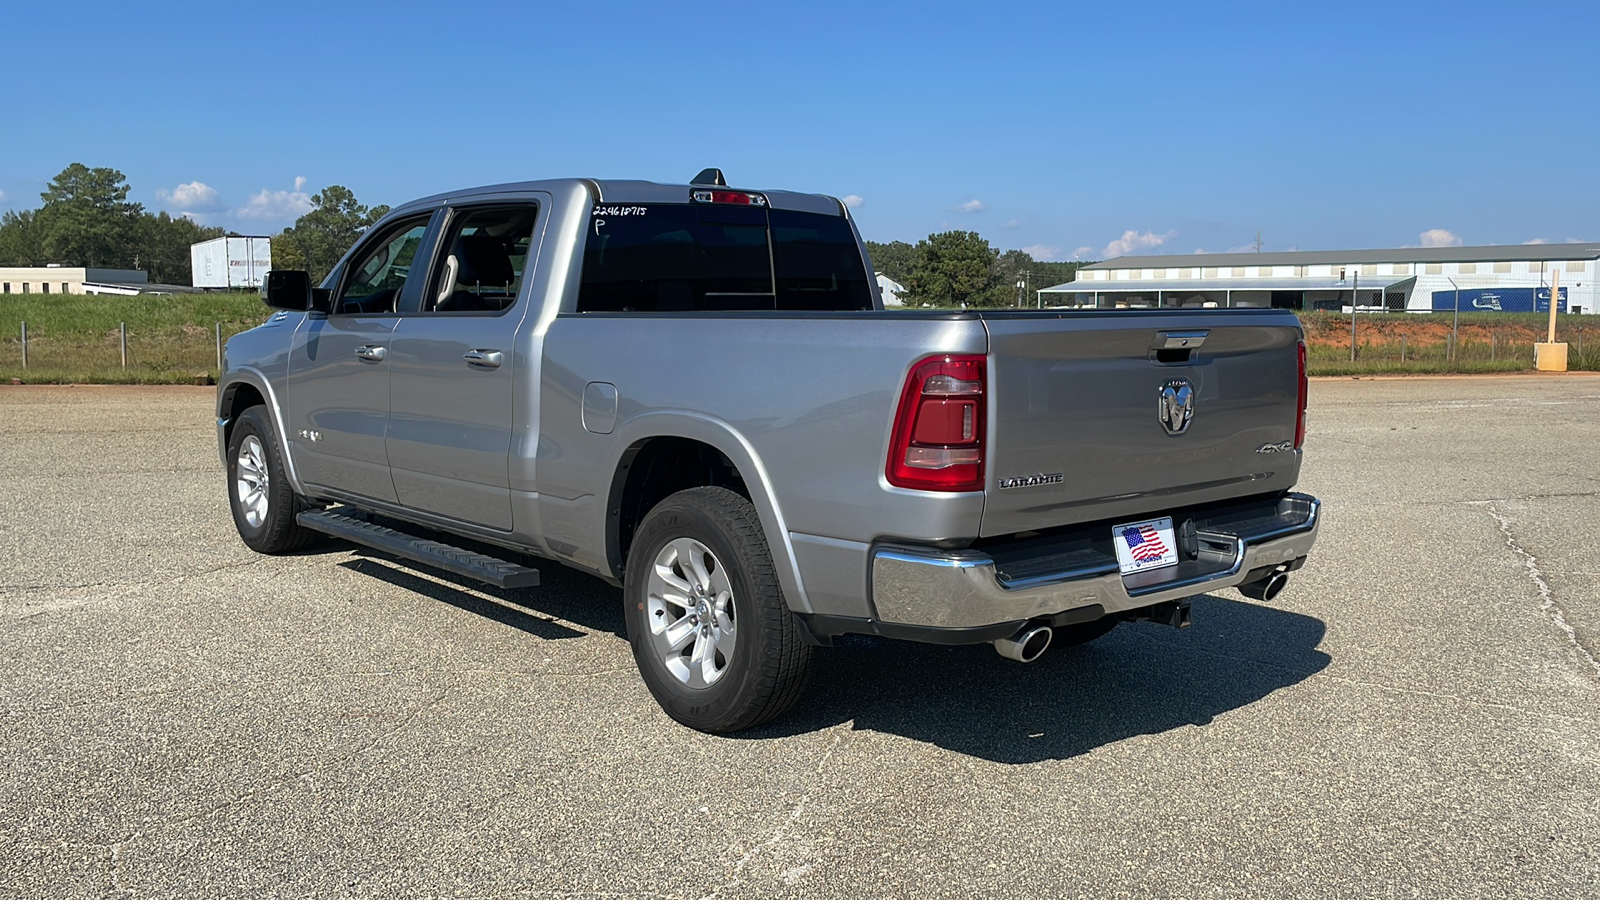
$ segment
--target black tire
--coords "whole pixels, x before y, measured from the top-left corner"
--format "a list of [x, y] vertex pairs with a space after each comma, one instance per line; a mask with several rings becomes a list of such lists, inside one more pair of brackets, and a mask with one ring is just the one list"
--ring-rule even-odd
[[[742, 496], [720, 487], [698, 487], [670, 495], [645, 516], [630, 546], [624, 580], [625, 621], [634, 658], [647, 687], [669, 717], [698, 731], [729, 734], [765, 723], [787, 711], [802, 694], [809, 677], [814, 649], [805, 644], [781, 591], [772, 558], [754, 507]], [[712, 554], [701, 565], [731, 591], [727, 630], [715, 610], [706, 621], [714, 623], [720, 640], [735, 637], [728, 657], [713, 649], [708, 654], [725, 665], [712, 683], [697, 685], [680, 671], [702, 664], [688, 661], [692, 650], [704, 639], [712, 649], [721, 646], [691, 627], [695, 637], [680, 651], [671, 650], [663, 630], [676, 616], [679, 623], [691, 620], [692, 607], [652, 598], [650, 583], [658, 560], [686, 546], [685, 539], [697, 543]], [[679, 572], [679, 562], [668, 564], [669, 574]]]
[[[281, 447], [265, 407], [258, 404], [244, 411], [233, 426], [228, 443], [227, 470], [230, 505], [236, 529], [246, 545], [259, 553], [280, 554], [306, 547], [317, 534], [298, 525], [295, 516], [306, 508], [304, 500], [294, 493], [286, 474]], [[248, 508], [241, 496], [241, 451], [252, 441], [260, 448], [259, 461], [266, 473], [265, 508]]]
[[1087, 622], [1055, 627], [1052, 636], [1052, 645], [1062, 647], [1076, 646], [1088, 643], [1106, 635], [1118, 625], [1120, 620], [1112, 616], [1105, 616], [1099, 619]]

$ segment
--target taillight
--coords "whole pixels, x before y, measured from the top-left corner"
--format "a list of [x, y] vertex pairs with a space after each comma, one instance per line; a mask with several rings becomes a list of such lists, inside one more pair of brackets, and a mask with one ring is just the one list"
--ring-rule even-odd
[[924, 359], [910, 370], [895, 417], [886, 471], [888, 482], [900, 488], [953, 492], [982, 490], [984, 483], [984, 459], [986, 358], [981, 355], [944, 355]]
[[697, 190], [691, 191], [691, 198], [694, 202], [720, 204], [767, 206], [767, 198], [761, 194], [748, 192], [724, 190]]
[[1294, 447], [1299, 450], [1304, 444], [1306, 432], [1306, 420], [1308, 400], [1307, 345], [1303, 340], [1298, 343], [1298, 391], [1296, 425]]

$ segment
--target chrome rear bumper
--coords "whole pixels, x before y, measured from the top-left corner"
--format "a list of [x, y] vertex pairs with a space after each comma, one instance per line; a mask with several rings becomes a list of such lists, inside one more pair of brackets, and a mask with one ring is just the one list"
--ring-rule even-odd
[[1232, 534], [1200, 530], [1200, 558], [1193, 563], [1129, 576], [1121, 575], [1114, 563], [1002, 581], [994, 558], [977, 551], [952, 551], [886, 546], [874, 551], [871, 573], [872, 598], [879, 622], [920, 627], [962, 629], [1051, 617], [1055, 614], [1098, 605], [1107, 614], [1117, 614], [1244, 583], [1260, 572], [1305, 558], [1314, 544], [1320, 525], [1320, 502], [1306, 495], [1290, 495], [1305, 511], [1278, 527], [1258, 533]]

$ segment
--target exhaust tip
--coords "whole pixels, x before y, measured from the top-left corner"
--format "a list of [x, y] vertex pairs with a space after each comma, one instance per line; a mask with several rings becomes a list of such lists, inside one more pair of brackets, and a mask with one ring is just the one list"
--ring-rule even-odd
[[1049, 626], [1025, 627], [1012, 637], [999, 639], [992, 642], [994, 647], [1001, 656], [1022, 663], [1031, 663], [1040, 657], [1048, 647], [1052, 639], [1053, 631]]
[[1256, 581], [1239, 585], [1238, 590], [1248, 598], [1269, 602], [1276, 598], [1286, 586], [1289, 577], [1287, 572], [1276, 572], [1266, 578]]

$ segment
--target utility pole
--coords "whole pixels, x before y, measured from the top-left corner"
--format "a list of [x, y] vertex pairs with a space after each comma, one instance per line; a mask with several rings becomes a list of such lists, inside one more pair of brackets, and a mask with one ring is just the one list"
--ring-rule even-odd
[[1459, 335], [1459, 316], [1460, 312], [1459, 297], [1459, 285], [1451, 278], [1447, 278], [1454, 290], [1454, 303], [1455, 307], [1450, 349], [1450, 359], [1453, 364], [1456, 358]]
[[1359, 300], [1359, 273], [1353, 275], [1352, 290], [1351, 318], [1352, 320], [1350, 354], [1350, 362], [1355, 363], [1357, 355], [1357, 307]]
[[1254, 242], [1255, 248], [1255, 252], [1260, 253], [1262, 249], [1263, 244], [1260, 231], [1258, 229]]

